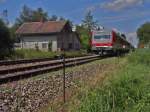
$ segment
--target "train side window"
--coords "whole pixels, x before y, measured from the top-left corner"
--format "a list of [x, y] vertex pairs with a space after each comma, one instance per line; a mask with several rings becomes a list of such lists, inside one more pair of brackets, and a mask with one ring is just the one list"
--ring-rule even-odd
[[97, 39], [110, 39], [110, 35], [95, 35], [94, 38]]

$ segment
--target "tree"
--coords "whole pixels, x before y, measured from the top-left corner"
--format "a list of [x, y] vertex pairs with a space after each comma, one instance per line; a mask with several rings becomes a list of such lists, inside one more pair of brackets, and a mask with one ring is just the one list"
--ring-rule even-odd
[[97, 26], [98, 22], [94, 20], [93, 15], [92, 16], [91, 11], [90, 11], [86, 13], [84, 20], [82, 20], [83, 24], [83, 26], [89, 30], [91, 30]]
[[82, 20], [82, 25], [81, 26], [77, 26], [77, 32], [80, 34], [81, 40], [82, 45], [84, 49], [89, 50], [90, 50], [90, 43], [89, 45], [90, 41], [90, 37], [91, 38], [90, 34], [91, 30], [97, 27], [98, 26], [98, 22], [94, 20], [93, 15], [92, 16], [91, 11], [87, 12], [87, 14], [85, 16], [84, 20]]
[[47, 12], [43, 12], [45, 11], [41, 8], [36, 9], [38, 10], [34, 10], [32, 16], [31, 21], [35, 22], [42, 21], [47, 21], [49, 18]]
[[16, 29], [22, 24], [25, 22], [32, 22], [47, 21], [53, 21], [62, 20], [66, 20], [66, 19], [62, 17], [61, 16], [59, 20], [59, 17], [57, 15], [53, 15], [50, 17], [49, 18], [48, 13], [41, 8], [38, 8], [34, 10], [25, 5], [24, 5], [21, 12], [20, 11], [20, 15], [16, 20], [14, 27], [13, 25], [14, 29]]
[[59, 18], [55, 15], [52, 15], [49, 20], [52, 21], [57, 21], [58, 19]]
[[13, 42], [11, 38], [9, 30], [5, 24], [1, 19], [0, 21], [0, 59], [4, 59], [3, 58], [8, 56], [11, 52], [13, 47]]
[[66, 19], [65, 18], [61, 16], [59, 19], [61, 21], [65, 21]]
[[141, 27], [140, 25], [140, 28], [138, 28], [137, 33], [139, 40], [140, 45], [141, 44], [148, 45], [149, 44], [150, 46], [150, 22], [148, 22], [144, 23]]
[[81, 42], [83, 49], [89, 50], [90, 48], [89, 42], [91, 41], [89, 41], [90, 37], [88, 28], [86, 28], [82, 25], [83, 26], [76, 26], [76, 30], [80, 36]]
[[15, 27], [17, 28], [22, 24], [25, 22], [34, 22], [43, 21], [47, 21], [49, 18], [47, 12], [46, 12], [41, 8], [39, 8], [35, 10], [33, 10], [25, 5], [24, 5], [20, 14], [20, 15], [16, 20]]
[[21, 24], [25, 22], [29, 22], [33, 20], [31, 19], [32, 17], [33, 12], [30, 8], [25, 5], [24, 5], [20, 14], [20, 15], [16, 20], [15, 24], [17, 27], [21, 25]]

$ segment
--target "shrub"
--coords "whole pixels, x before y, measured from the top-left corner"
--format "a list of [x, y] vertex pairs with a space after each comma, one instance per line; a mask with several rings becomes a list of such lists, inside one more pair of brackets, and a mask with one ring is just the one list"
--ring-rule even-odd
[[143, 64], [150, 65], [150, 49], [139, 49], [137, 50], [131, 54], [128, 58], [129, 62], [135, 63], [136, 64], [140, 63]]
[[[15, 51], [11, 56], [10, 58], [13, 59], [27, 59], [42, 58], [53, 58], [57, 55], [60, 55], [64, 52], [57, 52], [43, 51], [31, 49], [19, 49], [15, 50]], [[67, 58], [68, 57], [73, 57], [76, 56], [74, 57], [80, 56], [87, 55], [81, 51], [71, 51], [73, 52], [69, 51], [71, 52], [65, 52]]]
[[128, 57], [128, 61], [125, 66], [122, 67], [113, 77], [109, 77], [109, 80], [105, 81], [104, 85], [99, 87], [90, 89], [90, 91], [86, 91], [85, 95], [81, 97], [80, 95], [80, 98], [81, 104], [78, 110], [80, 112], [149, 112], [150, 108], [150, 66], [146, 65], [150, 63], [149, 57], [150, 59], [148, 50], [137, 50], [137, 51], [133, 53]]

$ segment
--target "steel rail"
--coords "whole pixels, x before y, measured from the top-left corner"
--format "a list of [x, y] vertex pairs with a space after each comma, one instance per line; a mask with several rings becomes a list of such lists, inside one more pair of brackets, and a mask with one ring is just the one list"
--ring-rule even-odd
[[[2, 75], [15, 72], [17, 71], [17, 72], [27, 69], [28, 70], [38, 68], [49, 66], [56, 65], [62, 63], [62, 60], [55, 60], [51, 61], [42, 62], [36, 63], [38, 62], [34, 63], [27, 65], [29, 64], [25, 64], [21, 65], [22, 64], [18, 65], [17, 63], [17, 66], [12, 66], [14, 65], [9, 66], [5, 66], [2, 68], [0, 68], [0, 75]], [[85, 59], [91, 58], [94, 56], [85, 56], [87, 57], [82, 57], [74, 58], [66, 59], [66, 62], [75, 61]]]
[[[53, 57], [55, 58], [44, 58], [30, 59], [25, 59], [11, 60], [6, 60], [0, 61], [0, 66], [9, 65], [22, 64], [31, 63], [38, 62], [42, 62], [47, 61], [56, 60], [58, 56]], [[68, 56], [70, 57], [66, 57], [69, 58], [73, 58], [73, 56]], [[78, 57], [85, 57], [83, 56], [75, 56]], [[84, 55], [87, 56], [91, 56], [89, 55]]]
[[[0, 84], [1, 84], [17, 80], [29, 77], [36, 75], [42, 74], [45, 73], [52, 71], [57, 70], [63, 67], [63, 61], [61, 58], [60, 60], [50, 61], [38, 64], [34, 64], [29, 66], [24, 66], [22, 67], [20, 66], [16, 68], [6, 69], [0, 70]], [[95, 60], [99, 59], [99, 56], [97, 55], [93, 55], [95, 56], [89, 56], [74, 58], [66, 59], [66, 65], [64, 66], [68, 67], [81, 64], [89, 62]]]

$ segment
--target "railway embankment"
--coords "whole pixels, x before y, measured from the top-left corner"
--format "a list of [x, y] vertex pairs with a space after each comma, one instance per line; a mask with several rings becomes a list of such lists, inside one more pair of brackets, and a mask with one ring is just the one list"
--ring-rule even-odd
[[[0, 85], [0, 111], [9, 112], [14, 112], [18, 111], [25, 112], [37, 112], [40, 108], [44, 107], [50, 103], [48, 102], [52, 102], [63, 94], [63, 79], [62, 70], [58, 70], [60, 71], [52, 72], [50, 73], [37, 76], [31, 78], [18, 81], [16, 81], [5, 84]], [[80, 80], [84, 80], [87, 78], [93, 77], [96, 73], [97, 74], [101, 72], [108, 71], [108, 69], [113, 69], [114, 65], [118, 66], [117, 65], [118, 62], [116, 58], [108, 58], [110, 59], [98, 60], [84, 65], [76, 66], [71, 68], [67, 68], [66, 73], [66, 89], [73, 88], [73, 89], [77, 88], [78, 83]]]

